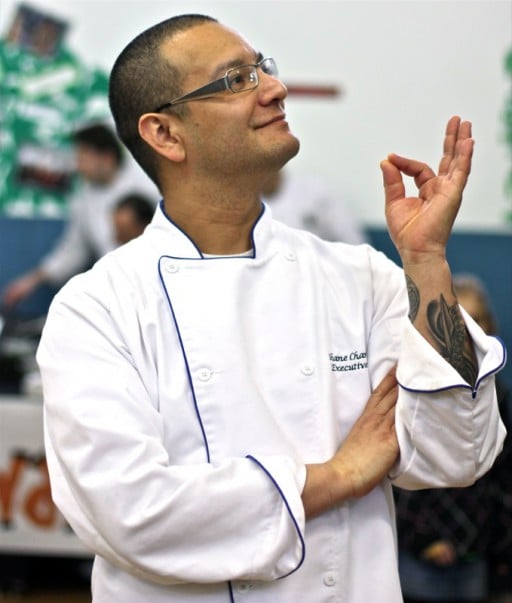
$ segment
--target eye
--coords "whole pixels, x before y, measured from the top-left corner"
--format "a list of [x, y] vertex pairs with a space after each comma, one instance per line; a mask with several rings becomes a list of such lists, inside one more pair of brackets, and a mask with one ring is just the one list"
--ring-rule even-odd
[[245, 66], [231, 70], [228, 76], [229, 85], [232, 90], [236, 92], [248, 88], [252, 88], [257, 81], [257, 76], [255, 70], [252, 66]]
[[238, 69], [235, 73], [231, 73], [229, 78], [229, 82], [231, 86], [240, 87], [238, 86], [243, 86], [243, 84], [245, 80], [245, 74], [243, 73], [239, 70]]

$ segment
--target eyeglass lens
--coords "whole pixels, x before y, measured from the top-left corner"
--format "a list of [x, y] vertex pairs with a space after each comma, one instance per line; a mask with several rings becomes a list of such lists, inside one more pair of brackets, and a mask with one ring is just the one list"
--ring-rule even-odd
[[234, 68], [228, 71], [227, 76], [229, 87], [234, 93], [255, 88], [258, 84], [258, 80], [257, 67], [259, 66], [262, 70], [265, 73], [272, 76], [277, 76], [278, 72], [275, 62], [272, 58], [266, 58], [257, 65], [247, 65]]

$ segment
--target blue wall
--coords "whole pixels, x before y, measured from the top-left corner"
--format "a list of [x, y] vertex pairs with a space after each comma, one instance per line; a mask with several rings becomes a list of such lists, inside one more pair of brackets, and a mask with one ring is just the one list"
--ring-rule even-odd
[[[512, 355], [512, 234], [458, 233], [452, 234], [448, 249], [448, 256], [453, 272], [470, 272], [479, 276], [488, 288], [498, 322], [501, 337]], [[9, 280], [26, 270], [31, 268], [48, 249], [62, 230], [63, 222], [59, 220], [14, 219], [0, 217], [0, 291]], [[17, 311], [21, 318], [38, 316], [45, 313], [54, 293], [51, 288], [43, 288], [19, 306]], [[400, 262], [397, 253], [385, 229], [369, 229], [368, 233], [371, 241], [376, 248], [381, 250], [394, 260]], [[502, 374], [506, 382], [512, 387], [512, 362], [508, 362]]]
[[[0, 291], [4, 289], [5, 284], [18, 276], [23, 272], [34, 267], [39, 261], [50, 249], [53, 243], [57, 239], [63, 228], [64, 224], [63, 220], [33, 219], [17, 219], [0, 217]], [[45, 313], [55, 292], [51, 287], [42, 287], [29, 298], [16, 307], [16, 314], [20, 319], [37, 317]]]

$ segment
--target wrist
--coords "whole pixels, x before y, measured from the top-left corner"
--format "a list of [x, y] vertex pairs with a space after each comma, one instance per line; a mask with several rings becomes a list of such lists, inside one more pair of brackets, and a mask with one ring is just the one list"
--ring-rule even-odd
[[329, 462], [314, 464], [310, 464], [306, 466], [307, 472], [306, 482], [302, 494], [302, 498], [307, 519], [320, 514], [341, 504], [348, 499], [353, 497], [353, 490], [351, 480], [347, 478], [346, 474], [332, 458]]
[[446, 299], [455, 300], [455, 295], [453, 290], [451, 270], [446, 258], [436, 258], [432, 258], [428, 261], [404, 264], [403, 269], [406, 277], [409, 293], [411, 292], [409, 286], [412, 283], [421, 296], [422, 301], [427, 303], [434, 299], [439, 300], [441, 293]]
[[420, 253], [414, 252], [401, 252], [400, 255], [403, 269], [408, 274], [412, 276], [414, 274], [423, 274], [427, 271], [434, 272], [449, 270], [449, 267], [446, 256], [444, 252], [435, 253], [431, 252]]

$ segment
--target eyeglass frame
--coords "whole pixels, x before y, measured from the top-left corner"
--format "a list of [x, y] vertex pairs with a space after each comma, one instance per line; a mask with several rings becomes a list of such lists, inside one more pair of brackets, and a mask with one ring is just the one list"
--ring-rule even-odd
[[[259, 84], [258, 68], [262, 68], [263, 63], [270, 61], [274, 71], [271, 75], [274, 77], [278, 77], [278, 69], [274, 58], [270, 57], [264, 57], [258, 63], [239, 65], [231, 68], [226, 71], [223, 77], [208, 83], [190, 92], [180, 96], [162, 105], [151, 112], [158, 113], [165, 109], [179, 104], [209, 96], [214, 93], [229, 90], [233, 93], [243, 92], [257, 88]], [[233, 90], [229, 81], [229, 73], [245, 67], [254, 67], [255, 82], [253, 86], [239, 90]]]

